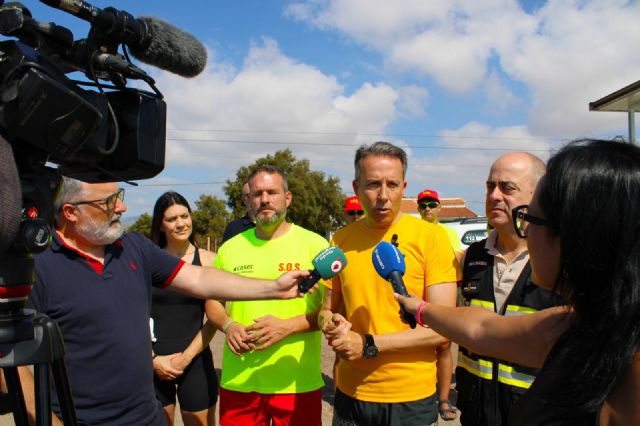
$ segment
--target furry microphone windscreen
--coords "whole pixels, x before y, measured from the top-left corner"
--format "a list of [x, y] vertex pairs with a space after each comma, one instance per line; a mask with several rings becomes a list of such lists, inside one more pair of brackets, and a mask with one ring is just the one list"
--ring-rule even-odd
[[4, 138], [0, 137], [0, 255], [4, 254], [16, 237], [20, 222], [21, 200], [21, 189], [17, 170], [11, 146]]
[[205, 47], [193, 36], [164, 21], [153, 17], [143, 16], [138, 19], [146, 23], [151, 37], [148, 47], [142, 49], [130, 46], [131, 54], [139, 60], [148, 64], [185, 77], [194, 77], [203, 71], [207, 62], [207, 52]]

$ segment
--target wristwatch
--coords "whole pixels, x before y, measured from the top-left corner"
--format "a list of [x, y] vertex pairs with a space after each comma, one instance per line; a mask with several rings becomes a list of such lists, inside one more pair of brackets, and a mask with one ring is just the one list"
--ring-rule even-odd
[[365, 342], [363, 350], [363, 357], [366, 359], [372, 359], [377, 356], [379, 352], [378, 348], [375, 344], [372, 334], [365, 334], [364, 336]]

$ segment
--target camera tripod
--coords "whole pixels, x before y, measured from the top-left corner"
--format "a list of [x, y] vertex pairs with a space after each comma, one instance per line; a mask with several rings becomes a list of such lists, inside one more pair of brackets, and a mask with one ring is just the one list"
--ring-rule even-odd
[[[10, 254], [0, 255], [0, 368], [4, 370], [8, 391], [2, 401], [5, 412], [12, 411], [16, 426], [28, 426], [27, 412], [17, 367], [25, 365], [33, 365], [36, 411], [36, 426], [51, 426], [51, 409], [50, 376], [54, 381], [64, 425], [78, 425], [64, 360], [64, 343], [59, 329], [56, 323], [45, 315], [24, 307], [26, 295], [19, 297], [14, 297], [18, 294], [30, 291], [31, 284], [23, 285], [33, 281], [33, 259], [29, 256], [17, 256]], [[11, 283], [23, 283], [16, 286]]]

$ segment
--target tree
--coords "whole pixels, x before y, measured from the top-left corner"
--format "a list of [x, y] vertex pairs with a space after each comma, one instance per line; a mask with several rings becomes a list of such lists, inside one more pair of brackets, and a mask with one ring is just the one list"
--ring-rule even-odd
[[222, 238], [225, 227], [230, 215], [225, 206], [225, 202], [217, 197], [203, 194], [199, 198], [195, 203], [197, 208], [192, 212], [193, 227], [194, 235], [199, 247], [208, 248], [207, 242], [211, 242], [211, 249], [215, 251]]
[[152, 217], [147, 213], [145, 213], [138, 217], [138, 218], [134, 223], [127, 228], [127, 232], [137, 232], [143, 235], [148, 238], [150, 238], [150, 234], [152, 221]]
[[241, 167], [236, 173], [236, 181], [227, 180], [224, 190], [228, 198], [227, 206], [233, 210], [233, 217], [241, 217], [246, 213], [241, 198], [242, 187], [255, 167], [263, 165], [274, 165], [284, 172], [288, 179], [289, 189], [293, 195], [292, 203], [287, 212], [287, 217], [289, 221], [322, 235], [326, 235], [343, 224], [342, 211], [344, 196], [341, 191], [338, 178], [325, 176], [324, 172], [310, 170], [309, 160], [297, 160], [289, 149], [286, 149], [256, 160], [252, 165]]

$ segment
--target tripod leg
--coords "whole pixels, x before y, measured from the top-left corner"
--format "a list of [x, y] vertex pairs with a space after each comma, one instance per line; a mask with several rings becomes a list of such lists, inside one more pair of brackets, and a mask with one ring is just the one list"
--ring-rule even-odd
[[36, 426], [51, 426], [51, 410], [50, 391], [49, 368], [49, 364], [46, 363], [34, 364], [34, 376], [36, 407]]
[[17, 369], [17, 367], [5, 367], [3, 370], [5, 378], [7, 382], [7, 387], [12, 403], [12, 408], [15, 424], [19, 426], [28, 426], [28, 421], [27, 412], [20, 380]]
[[62, 416], [65, 425], [77, 425], [77, 419], [68, 379], [64, 357], [61, 357], [54, 359], [51, 364], [52, 374], [56, 388]]
[[[17, 391], [22, 391], [16, 365], [33, 365], [34, 371], [34, 377], [29, 377], [29, 386], [33, 385], [35, 397], [35, 414], [36, 426], [50, 426], [52, 422], [50, 383], [50, 377], [54, 378], [63, 419], [66, 426], [77, 426], [77, 419], [74, 407], [64, 361], [64, 343], [57, 324], [47, 316], [25, 309], [25, 316], [20, 318], [21, 327], [16, 327], [12, 322], [9, 330], [12, 334], [7, 338], [3, 335], [4, 325], [0, 321], [0, 367], [9, 371], [13, 367], [13, 373], [9, 372], [7, 381]], [[24, 330], [19, 339], [15, 337], [15, 330]], [[9, 357], [1, 355], [10, 352], [15, 356]], [[24, 407], [24, 393], [20, 399]], [[0, 263], [0, 278], [2, 278], [2, 268]]]

